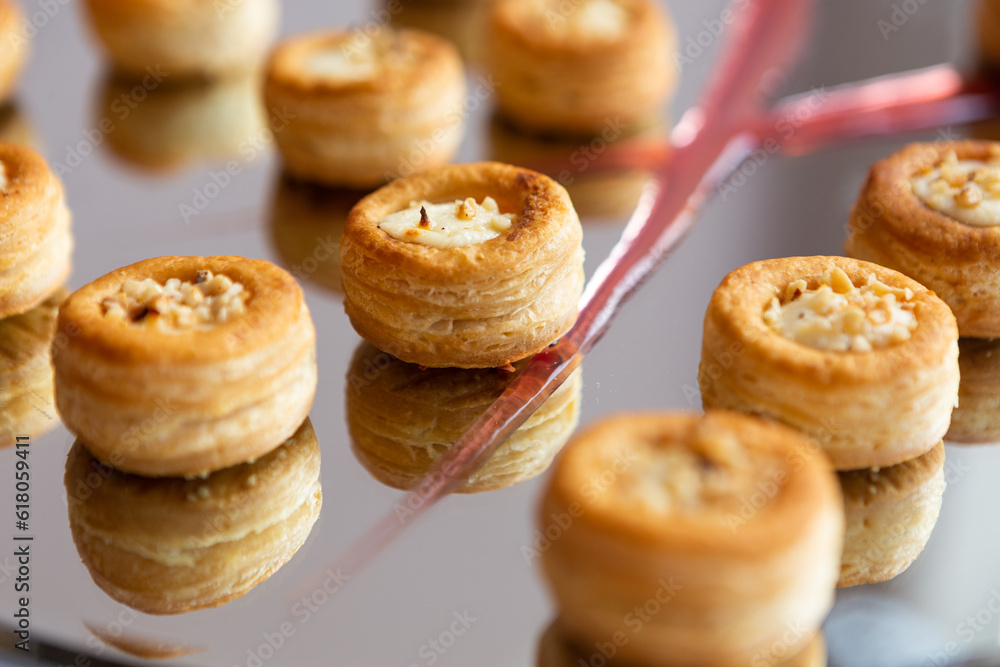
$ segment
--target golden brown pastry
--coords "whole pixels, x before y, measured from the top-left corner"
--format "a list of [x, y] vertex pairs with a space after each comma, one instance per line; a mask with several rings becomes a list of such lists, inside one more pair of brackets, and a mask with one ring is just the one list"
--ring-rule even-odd
[[945, 439], [949, 441], [969, 444], [1000, 442], [1000, 339], [984, 339], [960, 338], [959, 343], [959, 363], [961, 376], [958, 405], [952, 413], [951, 424]]
[[254, 462], [231, 467], [200, 479], [151, 479], [123, 473], [106, 466], [93, 458], [79, 440], [69, 452], [64, 479], [72, 537], [82, 560], [97, 585], [116, 601], [148, 614], [177, 614], [218, 606], [247, 594], [291, 559], [307, 538], [321, 510], [320, 450], [310, 422], [306, 420], [286, 443]]
[[904, 273], [932, 290], [954, 310], [961, 336], [983, 338], [1000, 337], [1000, 273], [994, 269], [1000, 265], [1000, 144], [986, 141], [962, 141], [914, 144], [874, 165], [850, 217], [846, 248], [849, 255], [880, 264]]
[[[615, 657], [619, 651], [615, 639], [625, 642], [630, 634], [622, 630], [620, 635], [612, 635], [611, 641], [601, 642], [587, 650], [574, 646], [563, 635], [560, 620], [556, 619], [545, 631], [539, 642], [537, 661], [537, 667], [588, 667], [592, 665], [603, 664], [619, 667], [631, 667]], [[819, 631], [805, 648], [792, 658], [786, 658], [788, 651], [784, 642], [779, 642], [756, 655], [747, 663], [747, 667], [827, 667], [826, 647], [823, 634]]]
[[212, 2], [185, 0], [85, 0], [83, 7], [95, 34], [115, 68], [144, 82], [148, 87], [158, 85], [152, 78], [167, 77], [171, 82], [181, 78], [210, 77], [251, 70], [261, 63], [277, 31], [280, 9], [279, 0], [219, 0]]
[[987, 65], [995, 69], [1000, 68], [1000, 3], [996, 0], [979, 0], [975, 18], [976, 29], [980, 54]]
[[664, 111], [665, 103], [677, 84], [678, 72], [674, 62], [676, 39], [672, 22], [652, 0], [581, 0], [572, 3], [561, 0], [497, 0], [490, 16], [487, 62], [495, 79], [499, 109], [516, 125], [528, 131], [559, 135], [599, 135], [611, 125], [639, 126], [656, 121]]
[[[346, 392], [346, 416], [355, 456], [375, 479], [394, 488], [409, 490], [419, 482], [437, 459], [479, 419], [517, 375], [493, 369], [424, 369], [401, 361], [363, 341], [356, 350], [348, 372]], [[539, 475], [547, 469], [578, 423], [582, 383], [578, 370], [528, 419], [458, 491], [469, 493], [505, 488]]]
[[937, 521], [945, 485], [944, 469], [945, 451], [943, 443], [939, 444], [922, 456], [887, 468], [859, 470], [839, 473], [845, 503], [846, 531], [839, 587], [887, 581], [904, 572], [923, 550]]
[[942, 301], [920, 284], [892, 270], [866, 262], [840, 257], [804, 257], [768, 260], [750, 264], [731, 272], [714, 292], [706, 313], [699, 380], [704, 405], [764, 415], [799, 429], [823, 447], [838, 470], [884, 467], [918, 456], [934, 447], [946, 432], [958, 392], [958, 337], [954, 317]]
[[[600, 160], [613, 150], [655, 150], [664, 145], [666, 137], [662, 123], [633, 130], [620, 124], [607, 130], [604, 135], [590, 140], [564, 140], [527, 135], [509, 124], [500, 115], [494, 115], [490, 124], [490, 155], [498, 161], [543, 170], [565, 187], [584, 222], [589, 218], [625, 218], [634, 210], [646, 184], [652, 179], [652, 173], [641, 169], [625, 169], [605, 170], [600, 168]], [[552, 172], [537, 165], [557, 165]]]
[[60, 308], [57, 332], [68, 333], [68, 344], [54, 357], [56, 402], [64, 421], [96, 458], [121, 470], [148, 476], [193, 476], [261, 457], [293, 434], [308, 414], [316, 388], [315, 330], [301, 290], [291, 275], [266, 261], [220, 256], [216, 257], [165, 257], [145, 260], [107, 274], [72, 294]]
[[61, 288], [39, 305], [25, 313], [0, 320], [0, 448], [15, 445], [17, 436], [29, 436], [32, 440], [47, 432], [58, 423], [53, 396], [53, 372], [49, 354], [55, 344], [56, 354], [66, 343], [65, 336], [54, 342], [56, 317], [59, 306], [68, 293]]
[[41, 156], [25, 146], [0, 143], [0, 190], [3, 194], [0, 204], [0, 318], [24, 312], [39, 304], [65, 283], [70, 271], [72, 240], [70, 228], [70, 213], [66, 205], [62, 185]]
[[474, 163], [439, 168], [389, 184], [363, 199], [350, 213], [341, 243], [341, 267], [346, 311], [359, 334], [377, 347], [407, 362], [431, 367], [496, 368], [536, 353], [563, 335], [574, 324], [583, 284], [583, 255], [580, 223], [565, 189], [544, 175], [498, 163]]
[[[131, 164], [153, 170], [175, 169], [198, 159], [236, 162], [236, 168], [243, 169], [242, 163], [256, 156], [260, 149], [254, 138], [266, 136], [267, 130], [260, 103], [260, 83], [255, 75], [238, 75], [216, 80], [168, 82], [145, 93], [141, 102], [134, 97], [135, 83], [109, 70], [104, 79], [98, 123], [106, 119], [108, 130], [105, 134], [108, 145], [116, 155]], [[228, 177], [234, 175], [227, 165]]]
[[0, 103], [12, 96], [13, 89], [23, 69], [28, 52], [28, 46], [29, 38], [25, 32], [26, 19], [22, 10], [15, 0], [0, 0]]
[[[538, 557], [561, 612], [561, 624], [568, 639], [577, 646], [594, 647], [610, 640], [617, 645], [617, 660], [636, 667], [737, 667], [769, 652], [780, 641], [790, 656], [807, 647], [831, 605], [839, 568], [843, 534], [843, 509], [838, 482], [825, 457], [800, 434], [777, 423], [726, 411], [711, 411], [703, 416], [688, 414], [624, 414], [602, 420], [576, 436], [557, 461], [540, 506], [534, 551], [524, 557]], [[623, 633], [628, 641], [615, 641], [615, 633]], [[802, 633], [787, 634], [790, 623]]]
[[278, 179], [271, 201], [270, 214], [270, 229], [272, 242], [283, 262], [283, 266], [299, 280], [311, 282], [338, 293], [342, 292], [340, 264], [340, 243], [349, 210], [371, 191], [325, 187], [297, 180], [287, 174], [282, 174]]
[[454, 46], [444, 39], [419, 31], [382, 28], [372, 34], [361, 30], [323, 31], [294, 36], [279, 44], [268, 60], [264, 102], [269, 112], [288, 121], [274, 134], [288, 172], [297, 177], [333, 186], [368, 188], [450, 161], [461, 143], [467, 114], [464, 66]]

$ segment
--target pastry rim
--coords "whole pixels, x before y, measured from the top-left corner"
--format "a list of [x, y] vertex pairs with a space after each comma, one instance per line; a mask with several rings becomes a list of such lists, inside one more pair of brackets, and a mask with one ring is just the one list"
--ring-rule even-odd
[[[776, 372], [807, 377], [821, 374], [825, 382], [849, 381], [875, 384], [895, 377], [901, 368], [921, 368], [936, 361], [958, 338], [957, 324], [950, 308], [932, 292], [916, 281], [896, 271], [866, 261], [834, 256], [813, 256], [770, 259], [747, 264], [729, 273], [713, 294], [706, 315], [718, 328], [725, 340], [739, 342], [744, 346], [741, 354], [756, 354]], [[763, 320], [764, 311], [773, 297], [783, 299], [786, 286], [797, 279], [806, 279], [810, 288], [816, 288], [819, 278], [835, 267], [842, 269], [855, 285], [864, 285], [868, 275], [874, 273], [877, 279], [891, 287], [912, 290], [917, 327], [908, 340], [870, 351], [833, 351], [816, 349], [789, 339], [769, 327]]]

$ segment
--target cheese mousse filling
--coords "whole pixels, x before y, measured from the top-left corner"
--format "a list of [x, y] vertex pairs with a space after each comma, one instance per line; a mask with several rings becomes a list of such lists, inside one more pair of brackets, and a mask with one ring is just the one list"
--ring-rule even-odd
[[952, 149], [936, 167], [926, 169], [912, 178], [911, 183], [914, 194], [928, 207], [960, 222], [976, 227], [990, 227], [1000, 225], [1000, 155], [986, 161], [974, 159], [960, 160]]
[[204, 270], [198, 272], [194, 282], [182, 281], [176, 278], [168, 279], [164, 285], [150, 278], [139, 281], [130, 279], [124, 282], [119, 292], [102, 300], [101, 307], [105, 318], [131, 325], [174, 333], [197, 329], [206, 330], [228, 321], [245, 312], [249, 294], [242, 284], [223, 275]]
[[805, 280], [796, 280], [788, 285], [783, 300], [773, 297], [763, 315], [765, 323], [773, 330], [788, 339], [818, 350], [829, 351], [855, 351], [864, 352], [881, 349], [909, 340], [917, 325], [912, 292], [909, 288], [901, 289], [891, 287], [877, 280], [874, 274], [870, 274], [865, 285], [857, 288], [841, 268], [833, 268], [815, 289], [809, 288]]
[[471, 198], [443, 204], [435, 204], [425, 201], [411, 202], [409, 208], [386, 216], [378, 223], [378, 227], [395, 239], [441, 249], [471, 246], [496, 238], [511, 228], [515, 215], [500, 213], [497, 202], [487, 195], [480, 204]]

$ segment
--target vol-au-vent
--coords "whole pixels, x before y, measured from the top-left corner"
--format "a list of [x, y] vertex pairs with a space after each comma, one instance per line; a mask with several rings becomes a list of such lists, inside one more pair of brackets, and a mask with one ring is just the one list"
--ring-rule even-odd
[[315, 331], [299, 285], [289, 273], [266, 261], [227, 256], [208, 257], [164, 257], [145, 260], [107, 274], [70, 295], [60, 308], [56, 332], [67, 332], [67, 344], [54, 356], [56, 404], [66, 425], [98, 460], [124, 471], [152, 477], [197, 475], [258, 458], [277, 447], [300, 427], [311, 406], [316, 386]]
[[909, 276], [938, 295], [954, 312], [962, 337], [1000, 338], [1000, 205], [1000, 142], [965, 140], [913, 144], [873, 165], [849, 218], [846, 251], [850, 256], [882, 265]]
[[848, 257], [786, 257], [752, 263], [732, 271], [714, 291], [705, 315], [699, 381], [704, 406], [769, 416], [804, 432], [828, 453], [837, 468], [843, 470], [890, 466], [920, 455], [934, 447], [946, 433], [958, 393], [958, 332], [954, 317], [947, 305], [926, 287], [896, 271]]
[[569, 330], [577, 318], [577, 304], [583, 289], [582, 227], [565, 189], [547, 176], [510, 165], [486, 162], [441, 167], [395, 181], [364, 198], [349, 213], [341, 243], [341, 272], [345, 309], [356, 331], [372, 344], [406, 362], [429, 367], [498, 368], [539, 352]]

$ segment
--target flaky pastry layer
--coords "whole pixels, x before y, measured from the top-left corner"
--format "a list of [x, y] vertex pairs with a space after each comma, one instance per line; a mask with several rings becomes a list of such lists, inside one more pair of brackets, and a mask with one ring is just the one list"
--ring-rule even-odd
[[925, 205], [913, 192], [911, 178], [942, 161], [950, 151], [955, 151], [959, 160], [987, 160], [1000, 154], [1000, 145], [992, 141], [963, 141], [914, 144], [874, 164], [849, 219], [846, 251], [850, 256], [880, 264], [905, 274], [934, 291], [954, 311], [961, 336], [984, 338], [1000, 337], [1000, 273], [994, 269], [1000, 262], [1000, 226], [976, 227], [958, 221]]
[[[569, 330], [577, 317], [577, 303], [583, 288], [583, 254], [581, 225], [565, 190], [545, 175], [498, 163], [475, 163], [442, 167], [392, 183], [360, 201], [350, 213], [341, 244], [341, 269], [346, 311], [358, 333], [374, 345], [407, 362], [431, 367], [498, 368], [538, 352]], [[394, 239], [377, 226], [385, 215], [408, 207], [411, 201], [455, 201], [471, 197], [479, 201], [488, 195], [498, 201], [501, 211], [517, 214], [513, 226], [501, 236], [476, 245], [444, 250]]]
[[[871, 263], [840, 257], [779, 258], [753, 263], [732, 271], [714, 292], [706, 313], [699, 380], [704, 405], [769, 416], [800, 430], [822, 446], [839, 470], [889, 466], [920, 455], [934, 447], [946, 433], [958, 393], [958, 337], [955, 320], [946, 304], [923, 286], [901, 274]], [[908, 340], [869, 352], [817, 350], [785, 338], [766, 325], [762, 315], [774, 296], [782, 299], [788, 284], [803, 278], [812, 288], [833, 266], [842, 269], [855, 285], [863, 285], [870, 274], [889, 287], [911, 290], [917, 324]]]
[[961, 377], [958, 404], [953, 412], [950, 426], [944, 440], [969, 444], [1000, 442], [1000, 339], [961, 338], [959, 342], [959, 363]]
[[[124, 471], [151, 476], [193, 476], [260, 457], [280, 444], [296, 430], [309, 412], [316, 386], [315, 330], [301, 291], [293, 276], [266, 261], [221, 256], [217, 257], [167, 257], [145, 260], [105, 275], [71, 295], [60, 309], [57, 331], [65, 333], [69, 342], [54, 359], [57, 407], [65, 423], [98, 459]], [[191, 282], [206, 268], [242, 284], [250, 294], [244, 314], [206, 330], [196, 329], [178, 333], [150, 329], [110, 320], [102, 312], [102, 301], [120, 290], [124, 281], [151, 278], [162, 284], [172, 277]]]

